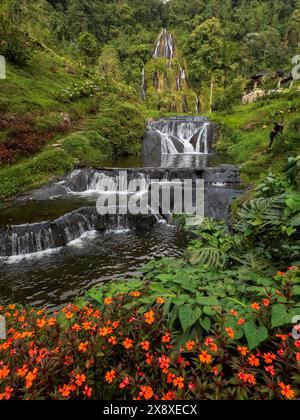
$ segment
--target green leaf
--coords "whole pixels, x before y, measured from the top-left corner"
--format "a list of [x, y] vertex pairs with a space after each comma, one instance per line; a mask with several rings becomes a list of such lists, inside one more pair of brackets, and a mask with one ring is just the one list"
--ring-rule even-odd
[[256, 348], [257, 347], [268, 338], [268, 330], [263, 326], [257, 327], [255, 323], [251, 321], [245, 324], [243, 328], [247, 339], [250, 351]]
[[277, 304], [272, 307], [272, 328], [274, 328], [285, 325], [287, 322], [287, 313], [286, 308], [285, 306], [281, 304]]
[[87, 294], [88, 296], [97, 302], [102, 304], [103, 300], [103, 294], [101, 290], [97, 289], [93, 288], [95, 289], [91, 289]]
[[173, 275], [171, 274], [161, 274], [157, 276], [156, 275], [156, 279], [162, 281], [160, 282], [165, 282], [163, 283], [170, 281], [172, 281], [173, 277]]
[[208, 306], [218, 306], [219, 304], [219, 300], [214, 297], [207, 297], [197, 296], [196, 299], [197, 303], [201, 305]]
[[195, 323], [200, 317], [202, 312], [200, 308], [199, 307], [193, 308], [193, 306], [189, 304], [186, 304], [179, 308], [179, 318], [184, 332], [190, 327], [195, 324]]
[[186, 294], [181, 294], [172, 299], [172, 302], [176, 305], [183, 305], [190, 300], [190, 296]]
[[299, 296], [300, 294], [300, 286], [298, 285], [294, 286], [293, 285], [292, 291], [292, 295], [295, 296]]
[[211, 318], [206, 317], [205, 318], [201, 318], [199, 321], [199, 323], [204, 330], [208, 333], [210, 330], [212, 323], [210, 319]]

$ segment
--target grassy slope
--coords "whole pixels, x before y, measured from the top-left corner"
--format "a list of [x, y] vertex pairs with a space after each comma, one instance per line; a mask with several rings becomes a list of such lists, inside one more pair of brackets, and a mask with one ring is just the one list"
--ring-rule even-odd
[[[300, 98], [289, 99], [282, 97], [267, 100], [248, 105], [242, 105], [236, 106], [230, 114], [220, 114], [213, 117], [216, 122], [220, 123], [221, 135], [217, 147], [220, 150], [225, 151], [233, 158], [235, 162], [241, 164], [242, 170], [242, 175], [245, 182], [254, 181], [261, 177], [269, 171], [276, 171], [281, 169], [290, 155], [300, 154], [299, 112], [300, 106]], [[270, 133], [273, 127], [273, 121], [280, 121], [282, 118], [285, 123], [285, 130], [282, 136], [277, 139], [271, 151], [266, 150], [269, 144], [270, 138]]]
[[[113, 152], [113, 147], [120, 137], [126, 145], [126, 153], [136, 153], [138, 149], [138, 142], [133, 139], [138, 138], [144, 130], [145, 116], [131, 94], [124, 88], [108, 87], [108, 91], [102, 91], [95, 97], [85, 98], [64, 104], [56, 99], [57, 93], [74, 83], [85, 80], [81, 74], [62, 58], [50, 53], [40, 53], [35, 54], [29, 65], [22, 69], [8, 64], [7, 80], [0, 80], [0, 117], [8, 121], [19, 116], [30, 116], [34, 121], [35, 126], [50, 130], [60, 117], [61, 112], [68, 113], [72, 121], [72, 129], [67, 133], [57, 133], [40, 152], [29, 158], [20, 158], [17, 163], [0, 167], [0, 199], [5, 199], [41, 185], [71, 170], [76, 162], [91, 165], [98, 163]], [[0, 130], [0, 142], [6, 140], [8, 131], [14, 127], [13, 121]], [[115, 129], [115, 136], [111, 138], [107, 137], [112, 124]], [[98, 109], [98, 114], [91, 114], [91, 109]]]

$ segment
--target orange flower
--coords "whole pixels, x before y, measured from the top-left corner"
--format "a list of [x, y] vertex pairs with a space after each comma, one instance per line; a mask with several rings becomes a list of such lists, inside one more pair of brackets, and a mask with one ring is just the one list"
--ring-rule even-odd
[[151, 356], [148, 352], [146, 355], [146, 363], [147, 365], [151, 365], [153, 361], [153, 356]]
[[216, 343], [212, 343], [210, 346], [210, 350], [213, 352], [217, 352], [218, 351], [218, 347]]
[[154, 313], [151, 309], [149, 312], [147, 312], [144, 314], [145, 322], [150, 325], [154, 323], [155, 318], [154, 317]]
[[269, 307], [270, 305], [270, 300], [269, 299], [265, 299], [263, 300], [263, 304], [265, 307]]
[[194, 348], [196, 344], [195, 341], [191, 341], [191, 340], [186, 343], [186, 348], [188, 351], [192, 351]]
[[171, 334], [170, 332], [166, 332], [164, 336], [163, 336], [161, 341], [163, 342], [161, 343], [169, 343], [171, 340]]
[[79, 388], [86, 380], [86, 376], [83, 374], [77, 374], [75, 377], [75, 383]]
[[110, 327], [103, 327], [105, 328], [100, 328], [99, 335], [104, 337], [109, 335], [113, 333], [113, 329]]
[[161, 371], [167, 375], [170, 364], [170, 358], [164, 355], [163, 355], [158, 359], [159, 363], [159, 367], [163, 370]]
[[148, 351], [150, 347], [150, 345], [149, 341], [144, 341], [140, 343], [140, 347], [141, 346], [143, 350]]
[[240, 326], [245, 324], [245, 319], [242, 318], [238, 320], [237, 325], [239, 325]]
[[113, 345], [117, 345], [117, 338], [115, 336], [111, 336], [108, 340], [109, 343]]
[[27, 364], [23, 364], [22, 368], [17, 369], [17, 376], [20, 377], [25, 377], [28, 371], [28, 369]]
[[83, 395], [85, 395], [87, 398], [91, 398], [92, 394], [92, 388], [91, 388], [86, 384], [84, 388]]
[[110, 297], [108, 297], [104, 299], [104, 301], [105, 305], [109, 306], [112, 302], [114, 300]]
[[79, 352], [84, 353], [87, 351], [88, 343], [89, 345], [88, 341], [84, 342], [81, 342], [78, 347]]
[[237, 317], [238, 316], [238, 312], [234, 310], [230, 310], [231, 315], [234, 315], [232, 316]]
[[9, 375], [10, 371], [10, 370], [7, 365], [3, 365], [1, 369], [0, 370], [0, 380], [4, 379]]
[[276, 356], [274, 354], [270, 353], [265, 353], [263, 356], [264, 360], [266, 364], [273, 364], [273, 361], [276, 360]]
[[289, 336], [285, 335], [277, 334], [276, 337], [281, 339], [283, 341], [287, 341], [288, 337]]
[[36, 380], [37, 376], [38, 369], [36, 368], [34, 368], [33, 371], [29, 371], [26, 376], [26, 385], [25, 383], [26, 388], [31, 388], [33, 384], [33, 381]]
[[173, 381], [176, 377], [176, 375], [172, 373], [169, 372], [167, 376], [167, 383], [169, 384], [173, 383]]
[[105, 378], [106, 382], [110, 384], [112, 384], [116, 376], [116, 374], [115, 370], [111, 370], [111, 371], [106, 373]]
[[74, 362], [74, 360], [72, 356], [65, 356], [64, 361], [64, 365], [69, 366], [73, 364]]
[[259, 304], [256, 302], [255, 302], [249, 306], [251, 307], [251, 308], [257, 311], [260, 311], [260, 304]]
[[206, 364], [211, 364], [212, 360], [212, 356], [207, 352], [209, 351], [202, 351], [199, 355], [199, 359], [201, 363]]
[[37, 327], [41, 329], [44, 328], [47, 323], [47, 322], [46, 320], [41, 318], [42, 319], [37, 319], [37, 322], [36, 323]]
[[169, 401], [174, 400], [176, 399], [176, 394], [170, 391], [166, 393], [162, 396], [161, 400], [167, 400], [165, 401], [171, 400]]
[[10, 400], [11, 396], [12, 391], [13, 393], [13, 388], [9, 387], [11, 386], [6, 386], [4, 391], [5, 391], [4, 393], [0, 394], [0, 400]]
[[165, 303], [165, 299], [161, 297], [158, 297], [156, 300], [157, 303], [160, 304], [164, 304]]
[[72, 319], [74, 315], [73, 314], [73, 313], [68, 311], [68, 312], [65, 313], [66, 319], [70, 320], [71, 319]]
[[63, 387], [59, 386], [58, 388], [58, 392], [64, 397], [66, 397], [66, 398], [70, 396], [71, 392], [71, 387], [68, 385], [64, 384]]
[[276, 373], [273, 365], [269, 365], [271, 366], [266, 366], [265, 369], [265, 371], [271, 374], [271, 376], [275, 376]]
[[133, 340], [128, 338], [127, 338], [122, 342], [124, 343], [122, 343], [126, 350], [127, 348], [127, 350], [133, 347]]
[[300, 353], [298, 353], [300, 352], [296, 353], [296, 358], [297, 362], [300, 362]]
[[140, 387], [141, 391], [139, 395], [140, 399], [142, 397], [146, 400], [150, 400], [153, 396], [154, 394], [152, 388], [149, 386], [142, 386]]
[[289, 400], [293, 399], [295, 395], [293, 390], [292, 390], [290, 385], [285, 385], [286, 384], [282, 383], [283, 382], [279, 383], [279, 387], [281, 388], [281, 393], [285, 398]]
[[138, 291], [134, 291], [130, 293], [130, 296], [135, 297], [140, 297], [141, 295], [142, 294]]
[[184, 378], [182, 377], [175, 377], [177, 378], [173, 379], [173, 385], [179, 389], [183, 389], [184, 387]]
[[224, 329], [226, 330], [226, 331], [229, 337], [229, 338], [234, 339], [235, 335], [233, 329], [230, 327], [228, 327]]
[[275, 274], [278, 276], [285, 276], [285, 273], [284, 272], [280, 272], [280, 271]]
[[241, 372], [236, 376], [239, 376], [237, 377], [245, 383], [248, 383], [252, 385], [256, 385], [256, 380], [254, 376], [254, 375], [249, 374], [245, 374]]
[[260, 364], [260, 363], [259, 359], [254, 356], [255, 355], [250, 355], [250, 357], [248, 359], [249, 364], [252, 366], [258, 367]]
[[243, 346], [238, 346], [237, 349], [243, 356], [246, 356], [249, 352], [248, 348], [244, 346], [242, 347]]
[[76, 323], [77, 324], [75, 324], [70, 328], [74, 331], [78, 331], [76, 332], [81, 331], [81, 329], [82, 329], [80, 325]]
[[53, 317], [53, 318], [48, 319], [48, 326], [54, 326], [55, 325], [57, 321], [56, 318]]

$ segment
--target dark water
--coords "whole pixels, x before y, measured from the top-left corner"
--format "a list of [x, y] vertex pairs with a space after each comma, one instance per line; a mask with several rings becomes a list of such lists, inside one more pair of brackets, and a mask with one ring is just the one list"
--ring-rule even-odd
[[[181, 256], [186, 246], [186, 236], [174, 227], [165, 224], [158, 224], [154, 229], [146, 233], [128, 232], [113, 232], [105, 234], [91, 233], [64, 248], [46, 253], [29, 256], [25, 258], [15, 257], [0, 260], [0, 301], [11, 301], [26, 304], [42, 305], [53, 309], [83, 293], [92, 286], [113, 279], [121, 280], [129, 277], [137, 272], [138, 268], [151, 259], [165, 256], [172, 257]], [[81, 207], [94, 205], [95, 197], [70, 195], [65, 197], [42, 201], [26, 201], [18, 200], [14, 202], [0, 204], [0, 225], [25, 224], [52, 220]], [[232, 163], [222, 155], [213, 155], [185, 155], [163, 156], [161, 161], [146, 161], [136, 157], [130, 157], [103, 163], [103, 166], [112, 168], [171, 167], [188, 168], [214, 166], [225, 163]]]
[[226, 155], [219, 153], [214, 153], [209, 155], [197, 154], [188, 154], [166, 155], [161, 156], [161, 159], [145, 158], [133, 156], [123, 157], [109, 161], [105, 161], [104, 166], [108, 168], [140, 168], [144, 167], [185, 168], [191, 168], [214, 167], [223, 164], [233, 164], [232, 159]]
[[151, 259], [165, 256], [174, 257], [181, 256], [186, 244], [185, 235], [175, 227], [164, 224], [158, 224], [151, 232], [138, 233], [122, 231], [103, 234], [92, 232], [68, 245], [67, 247], [47, 253], [34, 255], [25, 258], [17, 257], [12, 257], [5, 262], [0, 260], [0, 300], [19, 302], [26, 304], [43, 305], [53, 309], [77, 296], [82, 294], [92, 286], [113, 279], [125, 279], [136, 273], [139, 268]]

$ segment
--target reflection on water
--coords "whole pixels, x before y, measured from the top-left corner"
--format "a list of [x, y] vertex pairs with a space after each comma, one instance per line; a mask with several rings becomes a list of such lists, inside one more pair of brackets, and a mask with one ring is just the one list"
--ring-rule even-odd
[[159, 224], [153, 231], [145, 233], [127, 232], [89, 235], [83, 239], [75, 241], [70, 246], [38, 257], [31, 257], [18, 262], [11, 259], [5, 262], [0, 260], [0, 299], [28, 304], [44, 305], [52, 309], [82, 294], [92, 286], [108, 280], [128, 278], [137, 272], [138, 268], [151, 259], [165, 256], [174, 257], [181, 256], [185, 247], [185, 235], [173, 226]]
[[209, 155], [201, 154], [184, 154], [162, 155], [160, 159], [130, 156], [105, 162], [104, 166], [108, 168], [140, 168], [144, 167], [181, 168], [194, 168], [213, 167], [222, 164], [231, 164], [233, 160], [229, 157], [219, 153], [207, 154]]

